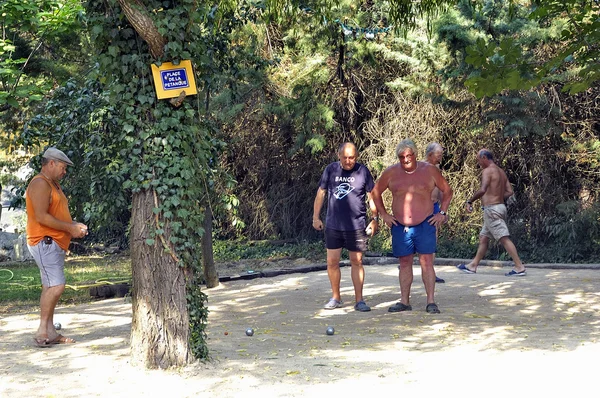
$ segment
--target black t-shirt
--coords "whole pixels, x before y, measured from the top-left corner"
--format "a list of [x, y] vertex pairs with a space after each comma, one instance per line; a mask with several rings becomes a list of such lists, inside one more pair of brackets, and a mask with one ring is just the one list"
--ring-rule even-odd
[[374, 186], [374, 182], [371, 174], [367, 167], [357, 162], [352, 170], [344, 170], [339, 161], [328, 165], [325, 169], [322, 176], [319, 187], [326, 190], [328, 194], [328, 201], [326, 221], [327, 228], [342, 231], [352, 231], [366, 228], [366, 194], [372, 190]]

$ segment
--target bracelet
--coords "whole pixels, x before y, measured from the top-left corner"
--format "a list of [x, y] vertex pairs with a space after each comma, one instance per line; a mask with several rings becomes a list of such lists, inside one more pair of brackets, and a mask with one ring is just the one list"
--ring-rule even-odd
[[470, 201], [468, 200], [467, 200], [466, 203], [470, 205], [474, 204]]

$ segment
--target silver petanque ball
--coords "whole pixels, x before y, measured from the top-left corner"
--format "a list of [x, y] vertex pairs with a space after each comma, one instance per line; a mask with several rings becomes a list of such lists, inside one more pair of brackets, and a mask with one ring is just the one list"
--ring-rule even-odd
[[61, 324], [59, 322], [55, 322], [54, 324], [54, 328], [57, 330], [61, 330]]
[[335, 331], [335, 330], [332, 326], [328, 326], [330, 327], [327, 327], [326, 332], [327, 335], [334, 335]]
[[247, 328], [246, 331], [246, 335], [249, 336], [253, 336], [254, 332], [255, 331], [251, 328]]

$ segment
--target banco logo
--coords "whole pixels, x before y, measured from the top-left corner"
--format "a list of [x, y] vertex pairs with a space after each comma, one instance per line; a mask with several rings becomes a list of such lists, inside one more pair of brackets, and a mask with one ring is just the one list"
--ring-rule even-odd
[[355, 189], [354, 187], [347, 183], [341, 183], [336, 189], [334, 193], [334, 197], [339, 200], [342, 199]]

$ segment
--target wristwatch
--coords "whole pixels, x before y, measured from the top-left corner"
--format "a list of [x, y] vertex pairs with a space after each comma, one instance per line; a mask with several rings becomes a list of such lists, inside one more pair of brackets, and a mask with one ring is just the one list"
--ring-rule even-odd
[[447, 214], [445, 211], [441, 210], [440, 209], [439, 214], [440, 214], [444, 216], [448, 215]]
[[374, 216], [373, 215], [372, 220], [377, 221], [379, 220], [379, 217], [378, 216]]

